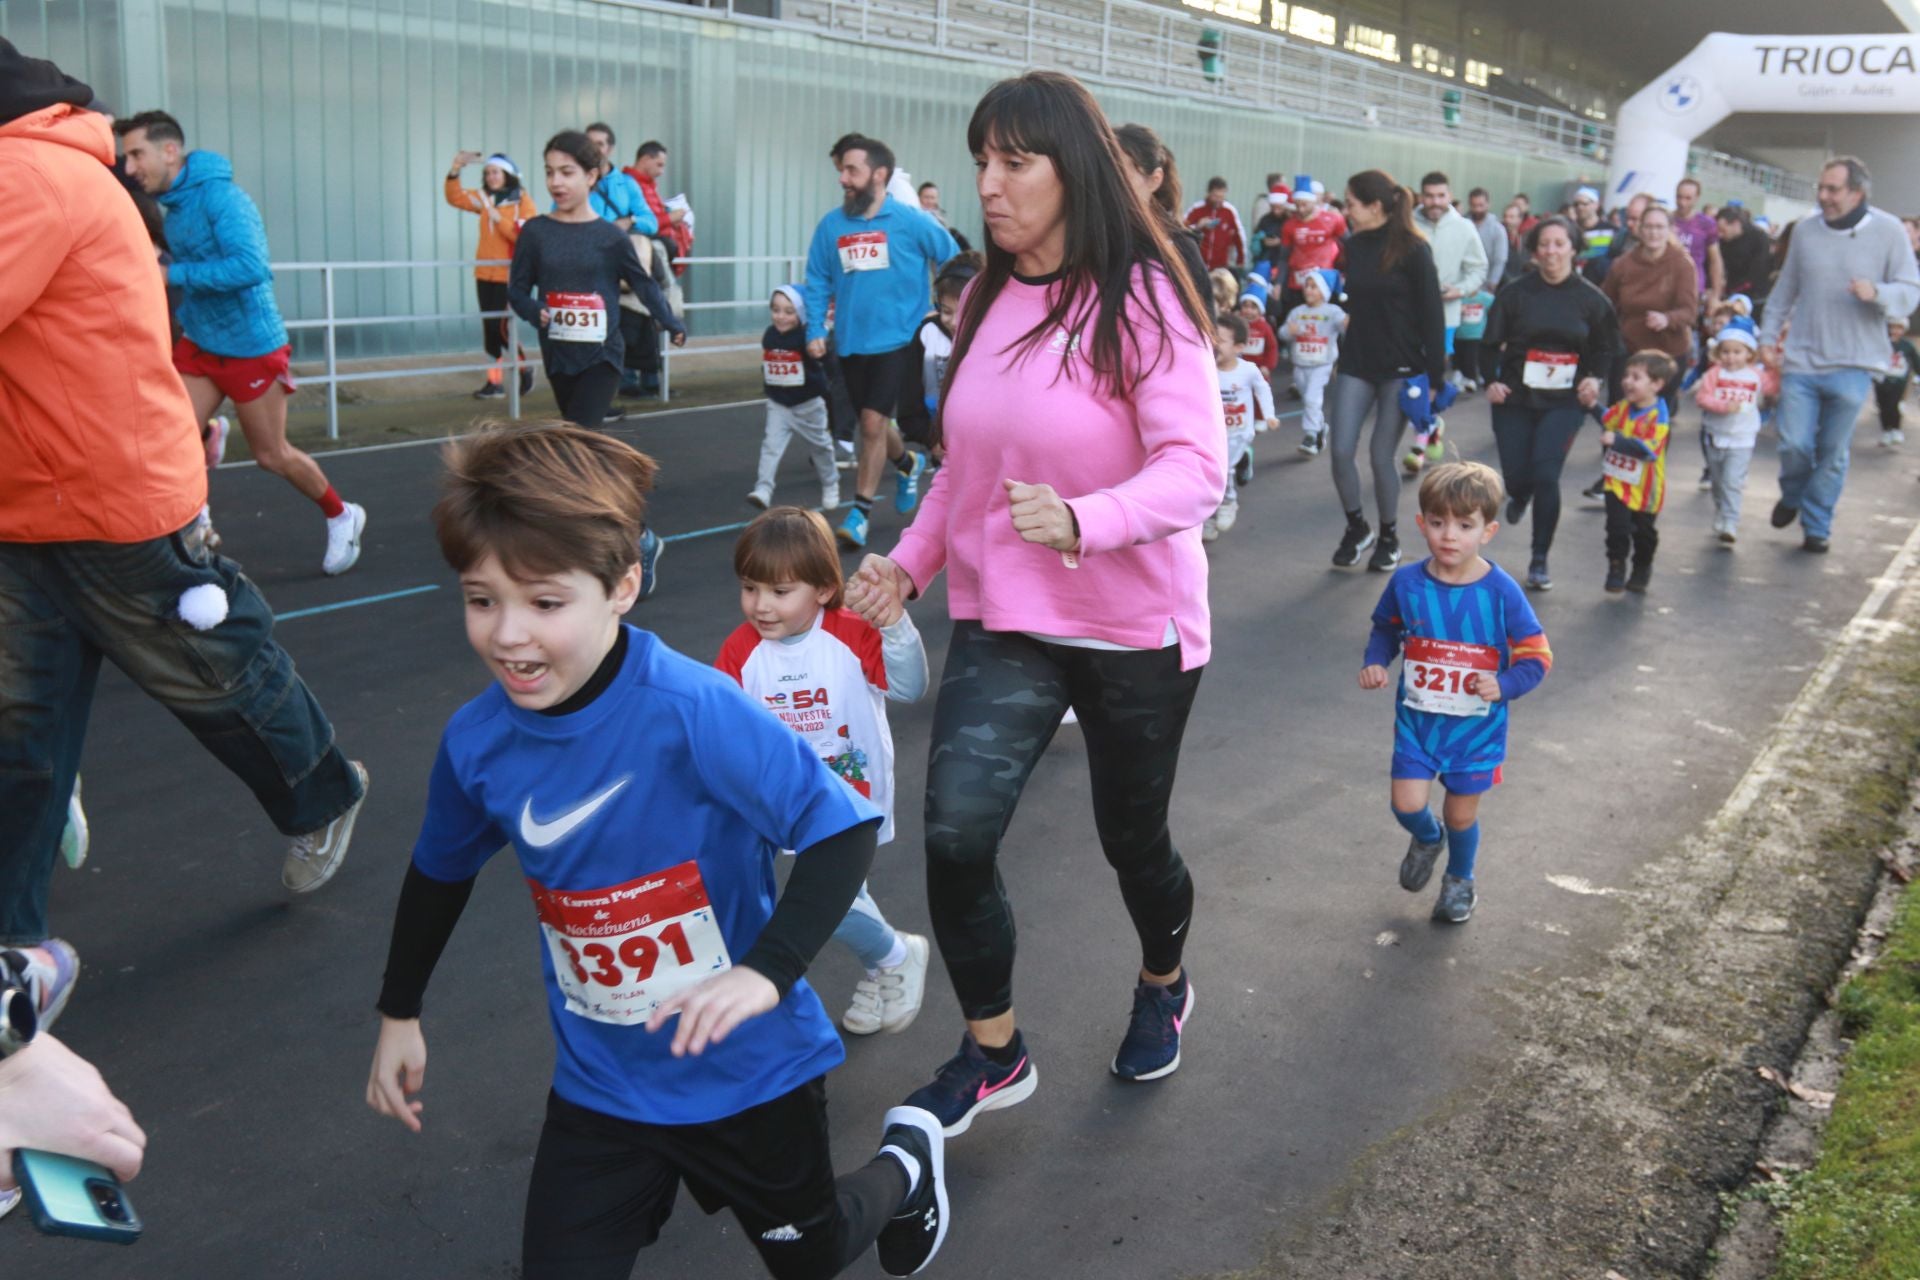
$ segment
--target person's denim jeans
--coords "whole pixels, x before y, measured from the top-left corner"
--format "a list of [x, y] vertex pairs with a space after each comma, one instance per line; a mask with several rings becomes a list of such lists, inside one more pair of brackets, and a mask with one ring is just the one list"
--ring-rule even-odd
[[[164, 707], [253, 791], [270, 820], [286, 835], [320, 830], [359, 800], [363, 790], [333, 740], [332, 726], [272, 635], [273, 611], [234, 562], [207, 554], [197, 541], [178, 534], [139, 543], [0, 543], [0, 945], [30, 945], [46, 939], [48, 887], [84, 742], [87, 720], [103, 656]], [[228, 601], [227, 618], [209, 630], [196, 630], [178, 616], [181, 594], [204, 583], [220, 587]], [[156, 739], [148, 753], [151, 767], [165, 770], [175, 744]]]
[[863, 883], [857, 897], [832, 936], [849, 949], [869, 971], [878, 969], [889, 956], [896, 942], [896, 934], [871, 896], [867, 885]]
[[1871, 376], [1863, 370], [1840, 370], [1823, 373], [1788, 373], [1783, 376], [1778, 419], [1781, 502], [1797, 509], [1806, 535], [1829, 538], [1834, 511], [1844, 486], [1855, 424], [1871, 390]]

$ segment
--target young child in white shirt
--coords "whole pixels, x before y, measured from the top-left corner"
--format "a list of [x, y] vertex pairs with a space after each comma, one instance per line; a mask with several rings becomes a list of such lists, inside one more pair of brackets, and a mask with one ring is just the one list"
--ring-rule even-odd
[[1252, 442], [1256, 431], [1268, 429], [1276, 419], [1271, 392], [1260, 368], [1240, 358], [1248, 339], [1247, 321], [1234, 311], [1222, 311], [1215, 319], [1214, 342], [1227, 437], [1228, 466], [1224, 495], [1216, 512], [1203, 526], [1203, 540], [1211, 542], [1234, 526], [1238, 509], [1238, 484], [1250, 483]]
[[1332, 378], [1339, 351], [1339, 341], [1349, 322], [1345, 311], [1331, 301], [1336, 275], [1330, 271], [1313, 271], [1303, 275], [1303, 290], [1306, 301], [1288, 312], [1281, 337], [1292, 343], [1294, 378], [1303, 402], [1301, 452], [1310, 456], [1322, 451], [1327, 427], [1324, 408], [1325, 391]]

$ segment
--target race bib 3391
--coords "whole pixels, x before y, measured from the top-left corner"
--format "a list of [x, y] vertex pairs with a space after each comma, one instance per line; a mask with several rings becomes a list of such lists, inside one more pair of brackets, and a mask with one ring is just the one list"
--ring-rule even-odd
[[669, 869], [606, 888], [583, 890], [554, 890], [527, 880], [567, 1011], [590, 1020], [619, 1025], [642, 1024], [660, 1004], [732, 964], [695, 860], [690, 860]]

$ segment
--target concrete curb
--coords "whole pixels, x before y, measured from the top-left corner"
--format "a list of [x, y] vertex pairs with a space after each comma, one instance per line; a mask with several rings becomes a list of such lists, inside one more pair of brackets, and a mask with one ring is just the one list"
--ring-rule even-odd
[[1275, 1241], [1261, 1265], [1238, 1276], [1446, 1280], [1700, 1276], [1721, 1222], [1720, 1193], [1745, 1184], [1777, 1092], [1756, 1075], [1762, 1065], [1787, 1073], [1853, 943], [1882, 871], [1875, 852], [1898, 827], [1920, 757], [1920, 528], [1916, 528], [1828, 652], [1714, 820], [1674, 852], [1645, 867], [1623, 891], [1622, 941], [1595, 968], [1552, 980], [1515, 979], [1483, 1085], [1453, 1098], [1440, 1114], [1377, 1145], [1315, 1225]]

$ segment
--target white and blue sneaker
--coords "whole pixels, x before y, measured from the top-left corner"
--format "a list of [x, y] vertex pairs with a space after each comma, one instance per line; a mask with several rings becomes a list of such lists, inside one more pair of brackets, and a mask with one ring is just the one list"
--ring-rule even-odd
[[905, 454], [912, 464], [904, 470], [897, 470], [896, 479], [895, 510], [901, 514], [909, 514], [916, 508], [919, 499], [918, 482], [928, 468], [927, 455], [909, 447]]
[[853, 549], [863, 549], [867, 545], [869, 532], [869, 518], [865, 511], [856, 506], [850, 510], [836, 531], [836, 535], [840, 542]]
[[645, 527], [639, 541], [639, 562], [641, 570], [641, 585], [638, 599], [645, 601], [654, 593], [657, 585], [657, 568], [664, 551], [664, 541], [649, 527]]
[[1183, 994], [1176, 996], [1169, 987], [1141, 981], [1136, 987], [1130, 1025], [1111, 1067], [1113, 1074], [1123, 1079], [1138, 1082], [1157, 1080], [1173, 1073], [1180, 1065], [1182, 1031], [1194, 1008], [1194, 990], [1190, 977], [1182, 973]]

